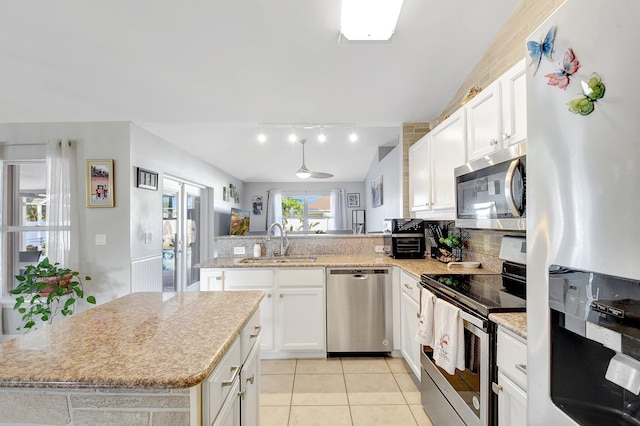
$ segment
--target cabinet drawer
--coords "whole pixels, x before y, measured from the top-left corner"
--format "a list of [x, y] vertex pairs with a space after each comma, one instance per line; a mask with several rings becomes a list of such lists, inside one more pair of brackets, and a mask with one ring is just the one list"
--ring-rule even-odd
[[253, 288], [258, 287], [271, 286], [274, 282], [272, 269], [244, 269], [242, 270], [226, 270], [224, 274], [224, 279], [225, 289], [232, 288]]
[[290, 269], [280, 268], [278, 271], [278, 282], [280, 286], [293, 286], [297, 287], [306, 286], [323, 286], [324, 282], [324, 269], [317, 268], [309, 269]]
[[526, 343], [513, 335], [498, 328], [497, 343], [497, 362], [498, 370], [512, 380], [519, 386], [526, 390], [527, 384], [527, 375], [526, 371], [527, 359], [527, 350]]
[[260, 314], [260, 309], [258, 309], [247, 322], [243, 328], [241, 335], [242, 345], [242, 355], [241, 357], [243, 363], [251, 351], [254, 345], [258, 339], [261, 329]]
[[229, 393], [234, 385], [238, 382], [237, 378], [240, 372], [240, 368], [242, 364], [242, 357], [240, 339], [236, 339], [223, 358], [203, 384], [203, 425], [211, 425], [215, 419]]
[[400, 275], [401, 283], [401, 288], [402, 292], [408, 295], [414, 302], [420, 303], [420, 297], [421, 287], [418, 280], [412, 276], [402, 271]]

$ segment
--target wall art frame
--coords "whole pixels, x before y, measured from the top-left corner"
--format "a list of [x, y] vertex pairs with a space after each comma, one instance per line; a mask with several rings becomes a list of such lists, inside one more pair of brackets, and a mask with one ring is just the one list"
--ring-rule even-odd
[[100, 160], [86, 160], [86, 185], [87, 207], [115, 207], [114, 166], [114, 159], [102, 159]]
[[152, 171], [137, 167], [137, 171], [136, 175], [137, 177], [136, 184], [138, 188], [150, 190], [158, 190], [158, 173]]
[[355, 208], [360, 207], [360, 193], [347, 193], [347, 207], [350, 208]]

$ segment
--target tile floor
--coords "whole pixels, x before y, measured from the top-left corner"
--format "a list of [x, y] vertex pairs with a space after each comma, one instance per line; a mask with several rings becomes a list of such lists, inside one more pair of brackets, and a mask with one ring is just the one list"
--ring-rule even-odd
[[342, 425], [391, 426], [432, 426], [420, 403], [420, 393], [418, 385], [403, 358], [331, 358], [306, 360], [261, 360], [260, 426], [318, 426], [325, 425], [338, 426]]

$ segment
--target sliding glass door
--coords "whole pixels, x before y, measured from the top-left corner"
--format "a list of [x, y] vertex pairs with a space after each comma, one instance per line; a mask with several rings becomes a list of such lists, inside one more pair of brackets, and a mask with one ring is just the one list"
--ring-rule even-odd
[[164, 177], [163, 182], [163, 291], [184, 291], [200, 281], [199, 269], [193, 267], [201, 261], [201, 236], [202, 198], [203, 188], [174, 179]]

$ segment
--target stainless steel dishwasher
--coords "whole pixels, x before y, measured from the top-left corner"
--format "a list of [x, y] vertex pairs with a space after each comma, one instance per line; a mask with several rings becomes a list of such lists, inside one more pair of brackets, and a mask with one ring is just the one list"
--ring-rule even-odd
[[388, 268], [330, 268], [327, 274], [327, 350], [330, 356], [335, 353], [371, 353], [392, 352], [392, 276]]

